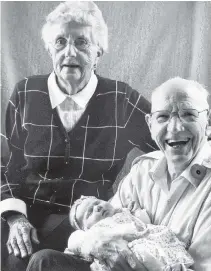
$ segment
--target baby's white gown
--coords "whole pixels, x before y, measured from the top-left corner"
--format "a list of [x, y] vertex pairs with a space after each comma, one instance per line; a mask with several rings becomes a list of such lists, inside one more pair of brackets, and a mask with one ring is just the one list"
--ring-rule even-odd
[[[193, 264], [193, 260], [189, 253], [185, 250], [185, 244], [178, 239], [174, 233], [165, 226], [159, 225], [146, 224], [136, 217], [131, 214], [129, 210], [123, 210], [123, 211], [112, 216], [104, 219], [98, 222], [88, 230], [91, 232], [90, 238], [96, 234], [94, 233], [100, 229], [101, 233], [106, 232], [109, 228], [109, 233], [124, 239], [124, 234], [138, 230], [140, 234], [134, 236], [134, 240], [128, 243], [128, 246], [138, 259], [142, 263], [151, 271], [175, 271], [186, 270]], [[103, 263], [96, 260], [91, 264], [91, 269], [94, 271], [109, 271], [109, 268]], [[81, 257], [85, 256], [80, 250]], [[110, 256], [105, 254], [105, 258]], [[68, 247], [65, 252], [68, 253]]]

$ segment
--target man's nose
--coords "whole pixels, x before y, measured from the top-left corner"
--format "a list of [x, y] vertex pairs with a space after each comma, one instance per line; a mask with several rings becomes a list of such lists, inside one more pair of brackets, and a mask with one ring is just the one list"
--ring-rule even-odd
[[183, 131], [184, 129], [183, 124], [179, 117], [180, 116], [174, 115], [176, 116], [172, 116], [169, 121], [167, 127], [167, 131], [173, 133], [175, 133], [179, 131]]
[[65, 48], [65, 56], [68, 57], [72, 57], [76, 56], [76, 49], [74, 45], [69, 43], [68, 43]]

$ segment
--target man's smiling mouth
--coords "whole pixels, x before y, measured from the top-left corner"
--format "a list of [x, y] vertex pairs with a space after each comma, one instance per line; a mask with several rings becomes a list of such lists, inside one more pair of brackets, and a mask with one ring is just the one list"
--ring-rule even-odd
[[191, 139], [189, 138], [185, 139], [187, 140], [172, 140], [170, 139], [165, 141], [166, 144], [172, 148], [176, 149], [184, 146], [188, 144]]

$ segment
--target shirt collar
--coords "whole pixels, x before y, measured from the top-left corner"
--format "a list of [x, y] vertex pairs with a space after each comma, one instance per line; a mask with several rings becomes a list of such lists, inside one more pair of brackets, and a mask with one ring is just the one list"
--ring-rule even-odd
[[93, 95], [95, 91], [97, 86], [98, 80], [94, 72], [92, 72], [91, 77], [89, 81], [85, 87], [80, 91], [77, 93], [72, 95], [68, 95], [62, 92], [58, 85], [57, 84], [56, 80], [56, 76], [54, 72], [52, 72], [49, 77], [48, 80], [48, 86], [51, 105], [53, 109], [59, 105], [68, 97], [69, 97], [82, 108], [85, 108], [87, 104]]
[[[211, 169], [211, 146], [209, 142], [206, 142], [202, 147], [196, 156], [192, 161], [188, 167], [181, 173], [180, 177], [183, 177], [196, 187], [198, 186], [202, 179], [196, 174], [194, 174], [194, 171], [198, 169], [203, 172], [203, 171], [206, 171], [206, 167], [207, 168]], [[167, 162], [165, 157], [163, 153], [160, 151], [156, 158], [154, 157], [157, 160], [149, 172], [151, 179], [155, 182], [159, 183], [162, 188], [166, 187], [167, 179]]]
[[158, 183], [161, 188], [165, 191], [166, 190], [167, 182], [167, 162], [165, 157], [163, 153], [160, 150], [160, 156], [157, 156], [157, 160], [151, 169], [150, 168], [149, 174], [151, 178], [154, 182]]

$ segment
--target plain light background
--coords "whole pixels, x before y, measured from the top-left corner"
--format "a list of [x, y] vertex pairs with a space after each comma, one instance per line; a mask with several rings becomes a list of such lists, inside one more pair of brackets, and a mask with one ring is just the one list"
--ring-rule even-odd
[[[197, 80], [204, 85], [211, 92], [211, 2], [168, 2], [110, 1], [100, 1], [96, 3], [102, 11], [109, 30], [109, 52], [102, 57], [97, 72], [102, 76], [127, 82], [149, 99], [152, 89], [171, 77], [178, 76]], [[3, 135], [5, 132], [4, 123], [6, 107], [16, 82], [29, 75], [50, 73], [52, 69], [52, 64], [41, 39], [41, 28], [44, 23], [46, 15], [56, 7], [59, 2], [33, 2], [24, 1], [20, 2], [1, 2], [1, 49], [2, 53], [1, 70], [2, 75], [1, 104], [1, 128]], [[2, 152], [6, 151], [3, 143]]]

